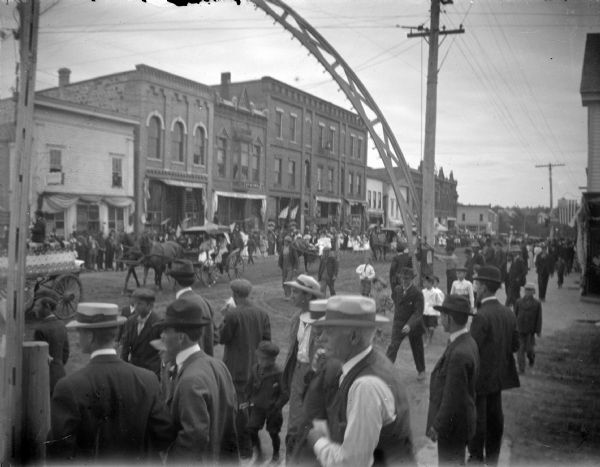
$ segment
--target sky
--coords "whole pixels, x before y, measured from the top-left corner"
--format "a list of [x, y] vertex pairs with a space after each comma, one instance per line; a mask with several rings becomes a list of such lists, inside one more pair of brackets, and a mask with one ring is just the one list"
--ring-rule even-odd
[[[535, 165], [566, 164], [553, 169], [554, 205], [559, 198], [579, 199], [586, 182], [587, 148], [587, 109], [582, 106], [579, 90], [586, 33], [600, 33], [600, 0], [454, 0], [454, 4], [442, 6], [440, 25], [452, 30], [462, 24], [466, 33], [446, 36], [440, 47], [437, 98], [436, 167], [443, 167], [446, 176], [453, 171], [461, 204], [487, 204], [507, 206], [549, 206], [549, 170]], [[232, 72], [232, 82], [271, 76], [349, 109], [351, 104], [323, 68], [291, 35], [248, 1], [221, 0], [179, 7], [162, 0], [42, 0], [39, 36], [36, 90], [57, 86], [59, 67], [71, 68], [71, 82], [128, 70], [142, 63], [207, 84], [219, 84], [221, 71]], [[320, 32], [352, 68], [384, 114], [409, 165], [417, 168], [423, 153], [428, 46], [424, 39], [407, 37], [408, 26], [429, 25], [429, 0], [286, 0], [288, 4]], [[9, 97], [15, 84], [15, 66], [18, 49], [10, 31], [16, 26], [15, 0], [0, 1], [0, 98]], [[370, 141], [368, 161], [371, 167], [384, 166]]]

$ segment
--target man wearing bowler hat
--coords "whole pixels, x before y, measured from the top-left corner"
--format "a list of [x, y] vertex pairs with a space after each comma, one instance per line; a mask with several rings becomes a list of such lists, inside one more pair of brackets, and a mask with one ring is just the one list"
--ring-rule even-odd
[[167, 402], [176, 432], [176, 437], [167, 454], [167, 464], [190, 464], [194, 462], [214, 463], [235, 461], [238, 457], [238, 443], [235, 425], [237, 409], [237, 401], [235, 389], [230, 373], [224, 363], [206, 354], [198, 343], [202, 335], [202, 328], [211, 325], [211, 321], [205, 317], [203, 311], [193, 302], [180, 298], [171, 303], [167, 308], [164, 320], [154, 324], [161, 329], [161, 339], [166, 349], [165, 361], [176, 362], [172, 372], [173, 387]]
[[425, 329], [423, 320], [424, 304], [424, 297], [421, 291], [413, 284], [414, 274], [412, 268], [403, 268], [400, 273], [400, 284], [395, 287], [392, 297], [394, 301], [395, 307], [391, 339], [390, 345], [388, 347], [386, 353], [389, 359], [394, 363], [396, 359], [399, 348], [404, 338], [408, 336], [414, 360], [418, 374], [417, 380], [421, 381], [425, 381], [425, 364], [423, 342], [423, 336]]
[[372, 342], [378, 322], [387, 322], [387, 318], [377, 315], [374, 299], [361, 296], [336, 295], [328, 300], [325, 318], [312, 323], [314, 327], [324, 329], [320, 339], [328, 358], [335, 358], [343, 363], [337, 391], [332, 401], [327, 408], [327, 421], [313, 421], [313, 429], [309, 432], [308, 439], [321, 466], [357, 466], [384, 465], [397, 465], [414, 463], [409, 407], [405, 389], [393, 364], [381, 353], [373, 348]]
[[211, 320], [212, 324], [202, 328], [202, 336], [199, 343], [205, 353], [213, 357], [214, 347], [217, 334], [217, 329], [213, 309], [208, 301], [200, 295], [193, 291], [192, 286], [195, 281], [195, 273], [193, 265], [189, 260], [179, 260], [168, 274], [173, 277], [178, 287], [175, 297], [175, 299], [181, 298], [193, 302], [202, 312], [205, 317]]
[[520, 386], [513, 353], [518, 350], [519, 344], [515, 315], [510, 309], [500, 303], [495, 295], [502, 282], [502, 275], [500, 270], [494, 266], [484, 266], [479, 269], [474, 277], [475, 289], [479, 301], [477, 313], [473, 319], [470, 330], [472, 336], [478, 344], [480, 360], [480, 370], [476, 388], [477, 427], [475, 436], [469, 443], [469, 450], [472, 461], [484, 463], [488, 465], [497, 465], [501, 444], [504, 424], [502, 406], [501, 391]]
[[431, 375], [429, 405], [427, 420], [427, 436], [433, 441], [438, 443], [438, 466], [455, 465], [464, 465], [467, 442], [475, 435], [476, 424], [475, 389], [479, 368], [479, 351], [476, 343], [467, 330], [468, 317], [473, 315], [468, 299], [460, 295], [448, 295], [442, 305], [433, 305], [441, 314], [441, 321], [445, 331], [449, 333], [449, 343], [444, 353], [436, 365]]
[[119, 315], [118, 305], [104, 303], [79, 303], [74, 321], [67, 324], [67, 329], [77, 330], [82, 353], [92, 354], [87, 366], [57, 381], [51, 403], [51, 429], [48, 446], [48, 457], [54, 462], [74, 461], [78, 464], [99, 463], [159, 462], [157, 452], [165, 450], [174, 439], [174, 433], [168, 412], [161, 398], [158, 378], [150, 371], [125, 362], [118, 358], [114, 346], [118, 327], [126, 320]]
[[[220, 332], [220, 343], [225, 346], [223, 360], [231, 374], [238, 398], [238, 403], [245, 403], [247, 385], [252, 373], [252, 368], [257, 362], [255, 352], [260, 342], [271, 340], [270, 316], [263, 310], [250, 301], [249, 296], [253, 285], [246, 279], [236, 279], [230, 282], [235, 307], [225, 309], [223, 322]], [[252, 444], [246, 429], [247, 420], [246, 413], [240, 411], [238, 415], [238, 432], [240, 444], [240, 455], [244, 458], [252, 458]]]

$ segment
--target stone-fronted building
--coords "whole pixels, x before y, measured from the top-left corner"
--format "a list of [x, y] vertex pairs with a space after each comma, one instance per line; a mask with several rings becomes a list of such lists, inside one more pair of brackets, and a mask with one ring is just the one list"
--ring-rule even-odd
[[244, 82], [231, 82], [230, 73], [222, 73], [221, 84], [215, 87], [223, 99], [245, 102], [250, 106], [267, 112], [268, 118], [266, 149], [266, 187], [267, 193], [266, 218], [283, 223], [295, 220], [300, 227], [315, 225], [352, 226], [360, 229], [365, 221], [365, 199], [367, 143], [367, 131], [359, 116], [345, 109], [270, 77]]
[[134, 140], [136, 213], [135, 224], [137, 231], [145, 224], [158, 228], [166, 224], [202, 224], [207, 214], [207, 194], [212, 189], [209, 185], [213, 158], [210, 132], [214, 124], [214, 93], [210, 87], [174, 74], [145, 65], [137, 65], [134, 70], [122, 72], [71, 83], [70, 70], [63, 68], [59, 70], [59, 86], [38, 92], [42, 95], [95, 107], [134, 118], [139, 124]]

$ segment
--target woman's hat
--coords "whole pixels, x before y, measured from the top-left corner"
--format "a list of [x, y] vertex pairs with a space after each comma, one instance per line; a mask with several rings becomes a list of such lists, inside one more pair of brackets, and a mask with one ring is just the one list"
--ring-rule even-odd
[[308, 275], [302, 274], [297, 277], [296, 281], [288, 281], [283, 284], [291, 287], [308, 293], [313, 295], [318, 298], [323, 297], [323, 294], [320, 289], [320, 284], [312, 277]]
[[183, 298], [179, 298], [167, 306], [165, 318], [153, 324], [153, 326], [164, 328], [170, 327], [177, 328], [193, 328], [205, 326], [211, 324], [211, 319], [205, 316], [201, 307], [196, 303], [190, 300]]
[[326, 312], [328, 299], [317, 299], [309, 302], [309, 311], [301, 314], [300, 316], [300, 320], [305, 323], [312, 323], [319, 319], [323, 318]]
[[474, 315], [471, 311], [470, 301], [464, 296], [459, 295], [455, 294], [447, 295], [444, 300], [442, 305], [434, 305], [433, 308], [438, 311], [445, 313], [451, 314], [456, 313], [465, 314], [473, 316]]
[[502, 279], [500, 270], [494, 266], [483, 266], [475, 271], [474, 280], [483, 281], [488, 281], [500, 284], [502, 283]]
[[78, 304], [74, 320], [69, 322], [65, 327], [69, 329], [98, 329], [116, 327], [120, 326], [126, 322], [126, 318], [120, 316], [117, 304], [84, 302]]
[[316, 327], [375, 327], [380, 324], [390, 320], [380, 315], [376, 314], [376, 302], [371, 298], [362, 296], [346, 295], [336, 295], [327, 299], [327, 304], [325, 317], [311, 324]]

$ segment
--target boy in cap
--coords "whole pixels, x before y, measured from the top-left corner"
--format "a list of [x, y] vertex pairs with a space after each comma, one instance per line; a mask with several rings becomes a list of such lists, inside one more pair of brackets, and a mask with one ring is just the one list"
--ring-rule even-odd
[[468, 318], [472, 315], [470, 303], [466, 297], [458, 295], [448, 295], [442, 305], [434, 305], [433, 308], [441, 313], [441, 321], [445, 331], [449, 334], [449, 344], [432, 372], [430, 382], [430, 395], [426, 435], [433, 441], [438, 443], [438, 466], [455, 465], [464, 465], [466, 445], [476, 432], [475, 387], [479, 369], [479, 355], [477, 344], [468, 332], [467, 327]]
[[515, 313], [517, 320], [517, 330], [519, 334], [519, 348], [517, 354], [517, 360], [520, 374], [525, 372], [525, 356], [527, 356], [530, 366], [533, 367], [535, 360], [535, 333], [539, 338], [541, 334], [542, 318], [542, 307], [541, 302], [534, 297], [535, 291], [535, 285], [532, 283], [527, 283], [524, 288], [524, 297], [518, 300], [515, 305]]
[[135, 313], [127, 319], [127, 322], [123, 325], [121, 335], [121, 358], [125, 361], [149, 370], [160, 376], [160, 369], [161, 365], [159, 353], [149, 342], [160, 337], [160, 333], [158, 329], [152, 325], [160, 319], [153, 310], [155, 299], [155, 295], [152, 290], [144, 288], [137, 288], [132, 294], [132, 301], [134, 305]]
[[453, 282], [451, 287], [450, 294], [455, 295], [453, 294], [464, 296], [468, 299], [472, 309], [475, 307], [474, 292], [472, 283], [465, 278], [468, 269], [459, 267], [456, 269], [456, 273], [457, 279]]
[[50, 395], [52, 395], [56, 382], [66, 374], [64, 369], [69, 357], [69, 342], [65, 325], [54, 313], [60, 298], [57, 293], [50, 289], [41, 289], [36, 292], [34, 305], [32, 310], [39, 322], [35, 327], [33, 339], [36, 341], [43, 341], [48, 343], [49, 347], [49, 369]]
[[49, 459], [62, 464], [72, 460], [81, 465], [95, 463], [105, 464], [139, 462], [158, 463], [159, 459], [156, 453], [166, 449], [174, 439], [174, 432], [168, 412], [161, 398], [158, 378], [150, 371], [125, 362], [118, 358], [114, 346], [118, 327], [126, 320], [119, 315], [118, 305], [104, 303], [79, 303], [74, 320], [67, 324], [67, 329], [77, 331], [82, 352], [90, 355], [90, 362], [78, 371], [58, 380], [51, 401], [51, 429], [47, 446]]
[[249, 405], [249, 419], [247, 427], [252, 444], [257, 452], [256, 462], [262, 462], [264, 457], [258, 433], [265, 424], [272, 442], [273, 452], [271, 463], [279, 462], [280, 440], [279, 434], [283, 423], [282, 408], [289, 397], [283, 392], [281, 383], [282, 371], [276, 364], [276, 359], [279, 352], [279, 347], [271, 341], [261, 341], [256, 351], [257, 363], [253, 366], [251, 375], [246, 388], [246, 399]]

